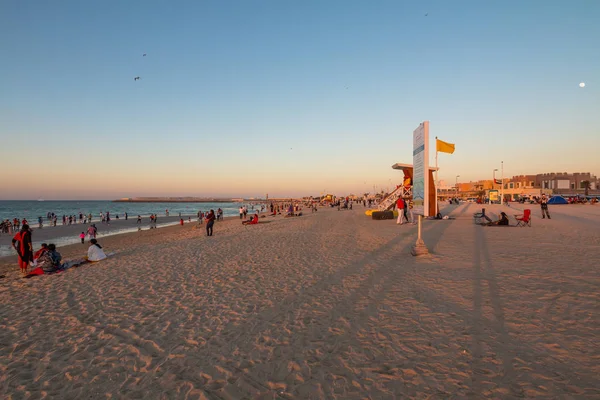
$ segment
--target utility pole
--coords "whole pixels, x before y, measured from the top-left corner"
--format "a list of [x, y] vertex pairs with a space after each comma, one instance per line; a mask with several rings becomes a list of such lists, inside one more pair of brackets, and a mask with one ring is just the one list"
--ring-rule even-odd
[[501, 203], [499, 204], [503, 205], [505, 201], [504, 198], [504, 178], [503, 165], [503, 161], [501, 161], [501, 178], [502, 182], [501, 187]]
[[[493, 172], [492, 189], [490, 190], [493, 190], [494, 190], [495, 184], [495, 172], [499, 170], [498, 169], [494, 169]], [[491, 191], [490, 192], [490, 194], [488, 196], [489, 200], [489, 204], [492, 204], [491, 195]]]
[[456, 195], [456, 199], [458, 199], [458, 179], [460, 176], [461, 175], [457, 175], [455, 179], [455, 183]]

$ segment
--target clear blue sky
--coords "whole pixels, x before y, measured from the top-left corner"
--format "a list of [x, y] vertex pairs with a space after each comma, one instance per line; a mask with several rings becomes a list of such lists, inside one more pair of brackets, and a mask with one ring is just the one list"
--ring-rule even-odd
[[0, 3], [0, 134], [3, 152], [0, 162], [1, 198], [107, 198], [142, 195], [282, 195], [363, 192], [399, 183], [401, 173], [389, 168], [395, 162], [412, 163], [412, 131], [424, 120], [430, 120], [432, 136], [457, 144], [455, 155], [440, 154], [440, 177], [452, 183], [457, 174], [464, 181], [491, 178], [492, 170], [504, 162], [506, 175], [560, 171], [600, 173], [598, 153], [600, 142], [600, 1], [261, 1], [37, 1], [5, 0]]

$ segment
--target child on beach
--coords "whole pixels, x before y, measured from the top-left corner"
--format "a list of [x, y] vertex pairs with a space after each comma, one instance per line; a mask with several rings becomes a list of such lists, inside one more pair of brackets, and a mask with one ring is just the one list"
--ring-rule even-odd
[[81, 232], [81, 234], [79, 236], [81, 240], [81, 243], [84, 244], [85, 236], [86, 236], [84, 232]]

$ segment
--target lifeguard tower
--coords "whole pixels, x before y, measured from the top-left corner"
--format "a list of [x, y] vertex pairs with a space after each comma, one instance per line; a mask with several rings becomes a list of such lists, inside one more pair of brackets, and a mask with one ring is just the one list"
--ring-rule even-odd
[[[412, 199], [413, 166], [412, 164], [407, 164], [397, 163], [391, 166], [394, 169], [403, 171], [404, 175], [403, 183], [396, 188], [395, 190], [382, 200], [378, 207], [378, 211], [387, 211], [393, 207], [399, 197], [402, 197], [406, 199]], [[436, 193], [435, 182], [433, 174], [437, 169], [434, 167], [429, 167], [429, 207], [427, 216], [435, 216], [436, 212]]]

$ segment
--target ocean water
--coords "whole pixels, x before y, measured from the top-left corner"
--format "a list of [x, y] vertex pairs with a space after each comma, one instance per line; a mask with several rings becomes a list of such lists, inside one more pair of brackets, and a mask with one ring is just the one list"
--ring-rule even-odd
[[[34, 229], [33, 248], [38, 248], [41, 242], [35, 238], [35, 230], [38, 224], [38, 217], [42, 217], [46, 229], [56, 229], [51, 227], [46, 216], [53, 212], [58, 216], [57, 225], [62, 226], [62, 216], [77, 215], [81, 212], [87, 215], [91, 213], [93, 222], [101, 222], [100, 212], [109, 212], [114, 223], [117, 214], [122, 221], [126, 211], [130, 220], [135, 220], [138, 214], [144, 217], [143, 229], [148, 229], [148, 215], [153, 214], [159, 215], [157, 228], [178, 224], [178, 221], [165, 222], [161, 217], [165, 217], [165, 211], [169, 209], [169, 217], [175, 217], [179, 215], [195, 217], [200, 210], [206, 212], [212, 209], [216, 211], [221, 208], [225, 217], [230, 216], [238, 216], [241, 203], [173, 203], [169, 202], [157, 203], [134, 203], [103, 201], [0, 201], [0, 220], [17, 218], [21, 219], [25, 218]], [[59, 233], [51, 240], [57, 247], [79, 242], [77, 234], [64, 237]], [[118, 228], [105, 231], [101, 225], [97, 238], [138, 230], [138, 226]], [[7, 244], [0, 244], [0, 257], [17, 254], [7, 240], [11, 238], [6, 235]], [[246, 203], [250, 211], [252, 206]]]
[[170, 216], [176, 216], [180, 213], [184, 216], [195, 216], [199, 210], [204, 211], [222, 209], [225, 216], [237, 215], [241, 203], [134, 203], [103, 201], [0, 201], [0, 220], [17, 218], [21, 219], [26, 218], [31, 225], [37, 225], [38, 217], [42, 217], [47, 226], [47, 212], [54, 212], [58, 217], [58, 224], [62, 224], [62, 216], [77, 215], [81, 212], [86, 215], [91, 213], [94, 221], [99, 221], [101, 212], [109, 212], [113, 221], [118, 213], [121, 219], [126, 211], [130, 218], [139, 215], [145, 217], [151, 214], [165, 215], [165, 210], [169, 210]]

